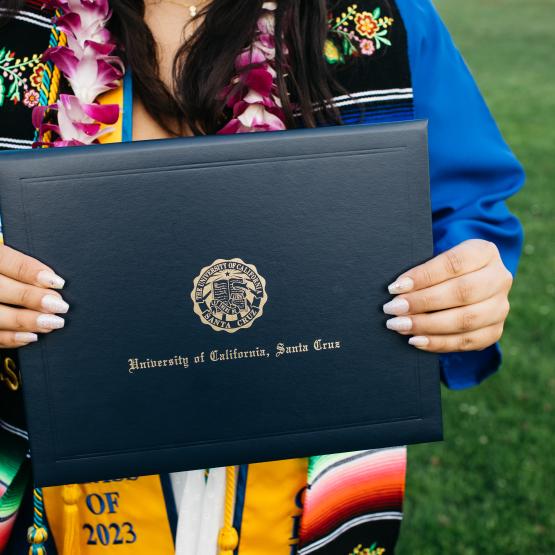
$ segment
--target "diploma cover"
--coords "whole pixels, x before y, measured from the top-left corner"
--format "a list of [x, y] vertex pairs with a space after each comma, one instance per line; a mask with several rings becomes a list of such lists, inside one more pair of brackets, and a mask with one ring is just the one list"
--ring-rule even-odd
[[64, 329], [40, 337], [39, 341], [19, 351], [35, 481], [44, 486], [350, 451], [438, 440], [442, 434], [438, 357], [407, 345], [407, 338], [386, 329], [382, 305], [390, 299], [386, 286], [401, 273], [433, 256], [425, 121], [371, 126], [341, 126], [270, 133], [187, 138], [72, 148], [11, 152], [0, 157], [0, 199], [6, 243], [46, 263], [67, 280], [63, 295], [71, 306]]

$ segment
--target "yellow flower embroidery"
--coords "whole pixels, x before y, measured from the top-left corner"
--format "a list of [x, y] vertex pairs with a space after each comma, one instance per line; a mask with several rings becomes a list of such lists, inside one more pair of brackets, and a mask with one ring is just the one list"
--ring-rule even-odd
[[364, 11], [356, 14], [355, 19], [356, 29], [359, 34], [369, 39], [373, 38], [376, 34], [379, 29], [379, 25], [378, 24], [371, 13]]
[[329, 64], [344, 63], [347, 57], [366, 56], [372, 56], [383, 47], [392, 46], [389, 36], [391, 26], [394, 24], [394, 18], [382, 15], [382, 9], [379, 5], [372, 11], [359, 11], [357, 4], [353, 4], [338, 16], [332, 16], [329, 21], [329, 37], [325, 44], [324, 55]]

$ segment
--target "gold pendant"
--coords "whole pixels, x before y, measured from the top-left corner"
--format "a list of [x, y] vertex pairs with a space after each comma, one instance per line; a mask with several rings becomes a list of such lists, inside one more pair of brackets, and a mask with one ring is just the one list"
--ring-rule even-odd
[[197, 14], [197, 7], [193, 5], [189, 7], [189, 9], [191, 17], [195, 17]]

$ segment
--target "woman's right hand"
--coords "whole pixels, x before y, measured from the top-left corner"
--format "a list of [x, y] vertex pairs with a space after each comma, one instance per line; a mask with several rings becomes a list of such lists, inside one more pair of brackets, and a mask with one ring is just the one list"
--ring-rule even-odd
[[4, 245], [0, 245], [0, 348], [17, 348], [38, 340], [38, 333], [47, 333], [64, 327], [65, 320], [55, 314], [65, 314], [69, 310], [69, 306], [55, 289], [62, 289], [65, 281], [47, 266], [35, 259]]

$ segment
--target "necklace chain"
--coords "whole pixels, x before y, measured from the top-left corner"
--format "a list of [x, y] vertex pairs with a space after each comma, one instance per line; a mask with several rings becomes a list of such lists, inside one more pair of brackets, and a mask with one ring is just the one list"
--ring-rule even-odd
[[172, 4], [178, 6], [182, 8], [186, 8], [188, 9], [191, 16], [191, 17], [195, 17], [198, 13], [198, 9], [197, 4], [199, 3], [198, 1], [194, 3], [190, 2], [184, 3], [186, 2], [181, 2], [178, 0], [160, 0], [162, 1], [158, 3], [167, 3]]

